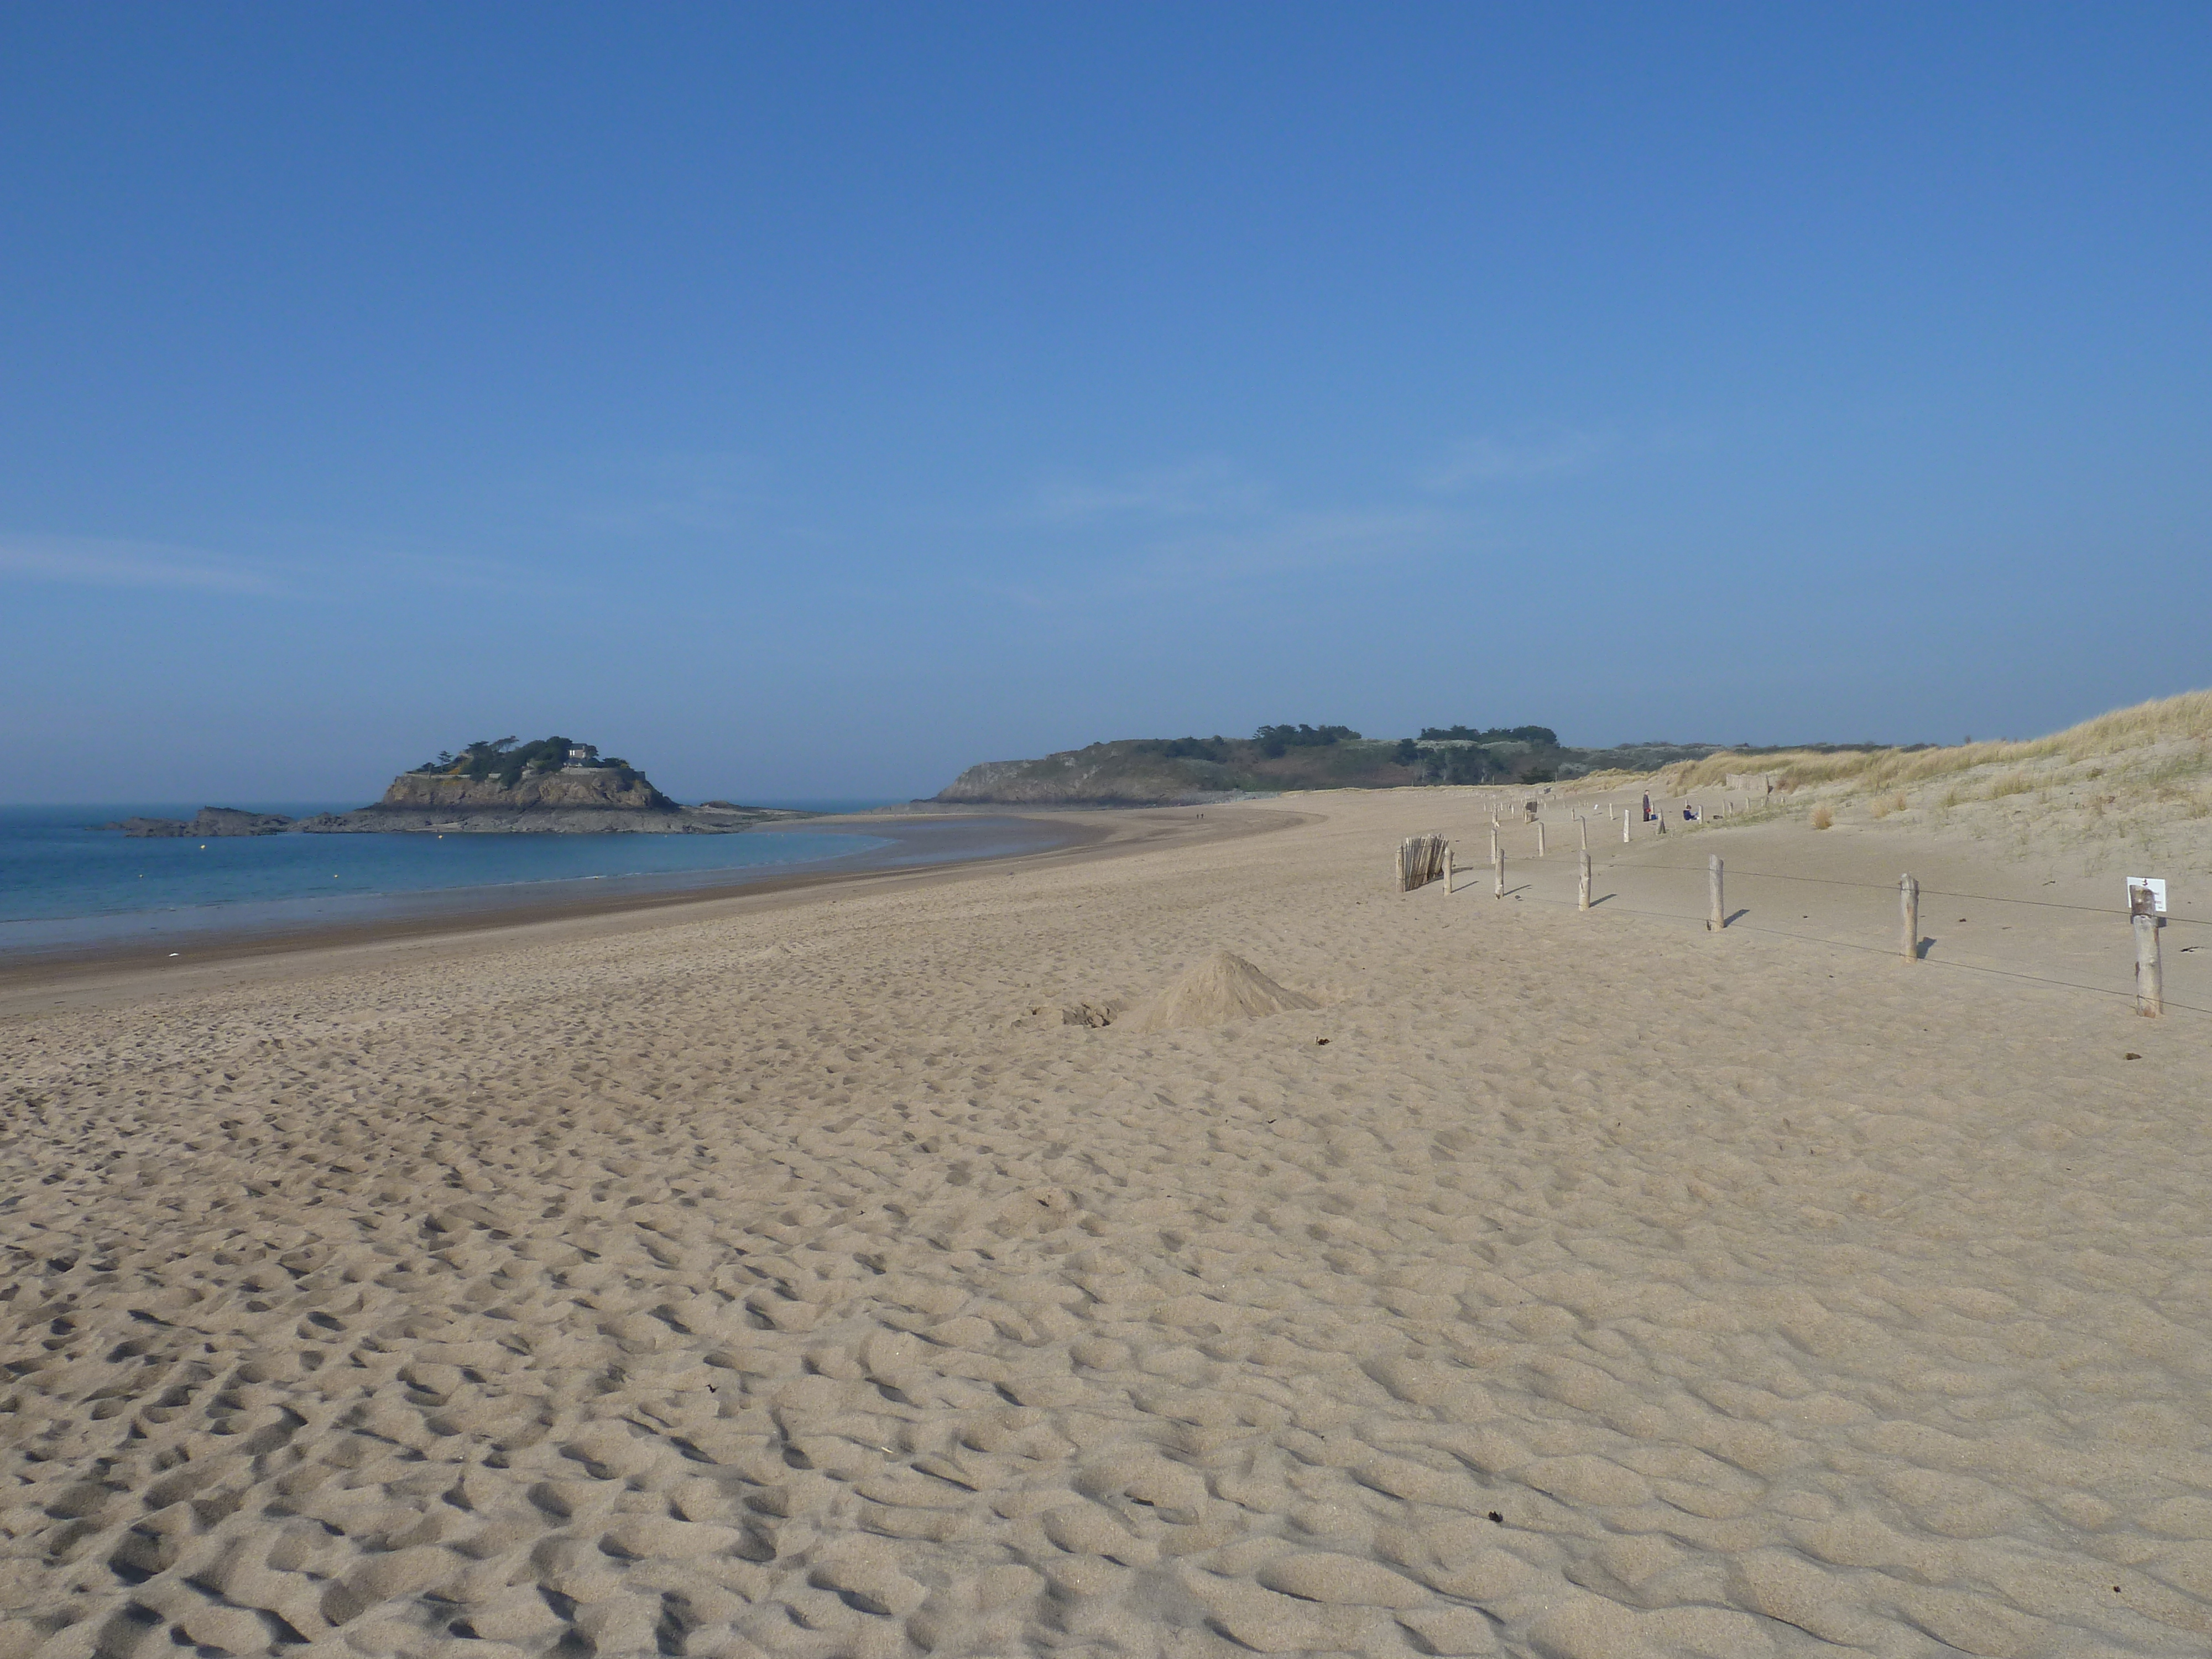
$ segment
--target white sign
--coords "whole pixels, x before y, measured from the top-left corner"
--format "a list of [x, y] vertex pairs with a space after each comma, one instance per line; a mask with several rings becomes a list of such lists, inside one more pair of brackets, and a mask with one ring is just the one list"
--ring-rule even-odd
[[2167, 914], [2166, 885], [2165, 879], [2139, 877], [2130, 877], [2125, 879], [2130, 913], [2134, 911], [2136, 895], [2138, 890], [2148, 890], [2153, 897], [2154, 914], [2161, 916]]

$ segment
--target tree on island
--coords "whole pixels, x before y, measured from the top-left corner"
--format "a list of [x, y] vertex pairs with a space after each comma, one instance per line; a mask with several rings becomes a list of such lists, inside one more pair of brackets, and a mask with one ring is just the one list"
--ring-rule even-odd
[[502, 787], [513, 789], [525, 778], [557, 772], [569, 767], [617, 771], [626, 783], [642, 778], [627, 761], [617, 757], [602, 758], [597, 747], [556, 735], [523, 744], [512, 736], [472, 742], [458, 754], [442, 750], [437, 759], [414, 769], [416, 773], [465, 777], [479, 781], [495, 778]]

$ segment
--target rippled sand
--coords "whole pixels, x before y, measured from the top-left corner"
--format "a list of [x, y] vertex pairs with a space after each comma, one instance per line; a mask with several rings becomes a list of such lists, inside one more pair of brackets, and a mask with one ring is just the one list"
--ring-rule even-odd
[[[1307, 799], [1317, 820], [1243, 841], [988, 871], [656, 926], [321, 963], [9, 1018], [0, 1216], [0, 1653], [726, 1654], [2199, 1655], [2212, 1648], [2206, 1021], [2139, 1021], [2119, 1001], [1746, 932], [1716, 939], [1656, 917], [1386, 887], [1395, 837], [1437, 827], [1474, 841], [1464, 795]], [[1322, 1006], [1212, 1027], [1137, 1030], [1118, 1018], [1221, 947]]]

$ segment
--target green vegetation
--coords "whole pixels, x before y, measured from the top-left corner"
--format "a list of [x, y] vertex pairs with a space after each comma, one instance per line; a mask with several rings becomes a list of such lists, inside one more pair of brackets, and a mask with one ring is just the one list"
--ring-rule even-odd
[[1448, 749], [1423, 750], [1416, 744], [1418, 767], [1421, 781], [1456, 785], [1480, 784], [1510, 776], [1484, 748], [1474, 745], [1456, 746]]
[[1151, 757], [1164, 760], [1191, 759], [1223, 765], [1250, 761], [1255, 750], [1262, 758], [1281, 759], [1292, 749], [1323, 748], [1361, 741], [1359, 733], [1345, 726], [1285, 725], [1261, 726], [1251, 739], [1233, 739], [1217, 734], [1210, 738], [1187, 736], [1175, 738], [1122, 740], [1118, 747], [1128, 755]]
[[1333, 746], [1342, 741], [1358, 741], [1361, 734], [1345, 726], [1325, 726], [1319, 727], [1301, 724], [1259, 726], [1254, 737], [1267, 758], [1281, 758], [1291, 747], [1316, 747]]
[[1453, 785], [1548, 782], [1560, 775], [1563, 766], [1572, 771], [1575, 751], [1563, 749], [1553, 729], [1536, 725], [1476, 728], [1463, 725], [1424, 727], [1419, 740], [1402, 740], [1398, 751], [1416, 771], [1419, 781]]
[[1229, 758], [1231, 740], [1217, 735], [1210, 738], [1193, 737], [1156, 740], [1135, 740], [1132, 744], [1132, 752], [1156, 755], [1165, 760], [1192, 758], [1222, 763]]
[[625, 784], [642, 777], [627, 761], [617, 757], [601, 758], [598, 748], [556, 735], [521, 744], [514, 736], [472, 742], [458, 754], [443, 750], [436, 759], [412, 769], [418, 774], [462, 776], [478, 781], [496, 779], [502, 787], [513, 788], [526, 777], [557, 772], [569, 766], [617, 771]]
[[1510, 743], [1556, 750], [1561, 745], [1553, 729], [1533, 725], [1510, 728], [1496, 727], [1477, 730], [1459, 724], [1449, 727], [1426, 727], [1419, 734], [1424, 742], [1465, 742], [1485, 745]]

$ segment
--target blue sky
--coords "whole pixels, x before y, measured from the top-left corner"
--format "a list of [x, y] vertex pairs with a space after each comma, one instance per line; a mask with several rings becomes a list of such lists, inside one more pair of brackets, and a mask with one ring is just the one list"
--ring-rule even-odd
[[2118, 704], [2207, 684], [2212, 11], [2187, 6], [196, 6], [14, 4], [0, 16], [0, 680], [12, 753], [0, 799], [368, 798], [394, 770], [474, 737], [564, 732], [627, 756], [683, 796], [896, 796], [934, 791], [964, 764], [1125, 737], [1328, 720], [1393, 737], [1428, 723], [1553, 724], [1571, 742], [2027, 736]]

